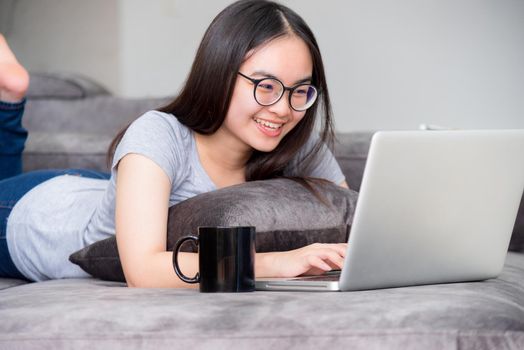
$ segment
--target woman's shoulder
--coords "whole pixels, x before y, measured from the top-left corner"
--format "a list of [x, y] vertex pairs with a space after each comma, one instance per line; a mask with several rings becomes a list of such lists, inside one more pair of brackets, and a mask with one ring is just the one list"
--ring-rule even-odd
[[191, 146], [192, 131], [186, 126], [179, 122], [173, 114], [152, 110], [143, 114], [132, 123], [126, 131], [123, 140], [126, 142], [146, 142], [150, 145], [160, 145], [163, 147], [168, 145], [172, 148], [179, 149], [184, 149]]
[[132, 123], [130, 127], [143, 129], [146, 130], [158, 130], [160, 129], [173, 132], [180, 134], [184, 136], [189, 135], [191, 131], [188, 127], [184, 125], [172, 114], [155, 110], [150, 110], [143, 114]]
[[112, 167], [115, 167], [122, 158], [127, 154], [132, 153], [141, 154], [152, 160], [162, 168], [168, 175], [173, 182], [175, 178], [186, 174], [183, 170], [187, 164], [188, 151], [193, 150], [191, 130], [179, 122], [174, 115], [167, 113], [156, 111], [148, 111], [135, 120], [126, 131], [115, 151]]

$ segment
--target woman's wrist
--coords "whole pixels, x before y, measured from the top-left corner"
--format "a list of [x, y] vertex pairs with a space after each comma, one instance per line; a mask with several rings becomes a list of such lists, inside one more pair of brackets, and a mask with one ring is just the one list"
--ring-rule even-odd
[[275, 258], [278, 252], [271, 252], [267, 253], [256, 253], [255, 262], [255, 278], [266, 277], [277, 277], [277, 272], [275, 268]]

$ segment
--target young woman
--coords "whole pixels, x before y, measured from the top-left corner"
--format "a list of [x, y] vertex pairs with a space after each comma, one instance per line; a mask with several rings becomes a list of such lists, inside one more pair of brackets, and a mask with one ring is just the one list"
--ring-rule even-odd
[[[172, 252], [166, 251], [167, 214], [170, 206], [198, 194], [245, 182], [286, 176], [322, 178], [347, 187], [344, 176], [325, 142], [329, 143], [333, 134], [329, 99], [321, 56], [315, 38], [306, 23], [291, 9], [270, 1], [247, 0], [232, 3], [215, 18], [205, 33], [186, 83], [175, 100], [164, 108], [144, 114], [116, 137], [111, 148], [112, 161], [110, 179], [97, 172], [77, 170], [31, 172], [0, 181], [0, 200], [9, 203], [2, 217], [7, 218], [7, 241], [0, 246], [1, 275], [37, 280], [87, 276], [78, 267], [68, 262], [69, 253], [116, 233], [120, 256], [128, 287], [191, 287], [177, 278], [172, 266]], [[284, 252], [256, 253], [255, 276], [289, 277], [304, 274], [317, 274], [342, 266], [346, 244], [314, 244], [300, 249]], [[0, 128], [7, 130], [13, 140], [25, 139], [20, 124], [22, 103], [3, 103], [0, 115]], [[24, 89], [13, 89], [4, 83], [14, 70], [0, 67], [0, 85], [10, 102], [22, 100]], [[179, 253], [181, 270], [188, 276], [196, 274], [198, 267], [197, 253]], [[323, 116], [321, 138], [312, 135], [319, 105]], [[5, 44], [0, 53], [21, 69]], [[23, 145], [16, 149], [18, 162]], [[18, 118], [14, 123], [2, 121]]]

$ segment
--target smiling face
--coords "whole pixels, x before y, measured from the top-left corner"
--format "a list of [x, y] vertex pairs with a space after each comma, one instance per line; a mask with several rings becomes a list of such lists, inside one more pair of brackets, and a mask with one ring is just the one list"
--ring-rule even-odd
[[[257, 103], [254, 97], [254, 85], [250, 80], [238, 75], [228, 112], [223, 123], [217, 132], [228, 137], [234, 147], [249, 152], [254, 149], [264, 152], [269, 152], [275, 149], [284, 136], [296, 126], [304, 116], [306, 112], [293, 110], [289, 104], [288, 91], [286, 91], [282, 97], [276, 104], [269, 106], [262, 106]], [[239, 70], [243, 74], [254, 79], [261, 79], [269, 76], [277, 78], [287, 87], [292, 87], [300, 83], [310, 83], [313, 68], [312, 59], [308, 48], [302, 39], [292, 35], [287, 35], [271, 41], [255, 50], [253, 54], [244, 61]]]

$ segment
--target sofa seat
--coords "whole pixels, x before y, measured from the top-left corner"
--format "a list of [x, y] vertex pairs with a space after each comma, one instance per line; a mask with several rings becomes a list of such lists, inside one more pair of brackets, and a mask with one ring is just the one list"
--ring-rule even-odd
[[524, 253], [509, 252], [503, 272], [498, 278], [481, 282], [459, 283], [352, 292], [307, 293], [303, 292], [261, 292], [234, 294], [221, 293], [205, 294], [192, 290], [125, 288], [125, 284], [91, 279], [58, 280], [36, 283], [0, 279], [0, 349], [31, 349], [35, 348], [70, 349], [91, 349], [96, 341], [96, 348], [126, 349], [143, 348], [202, 349], [262, 349], [275, 348], [325, 349], [329, 348], [372, 349], [524, 349]]

